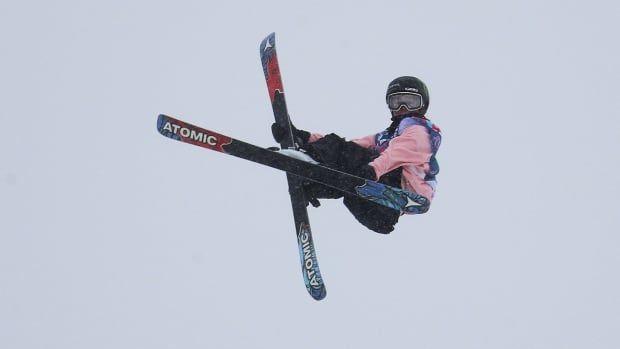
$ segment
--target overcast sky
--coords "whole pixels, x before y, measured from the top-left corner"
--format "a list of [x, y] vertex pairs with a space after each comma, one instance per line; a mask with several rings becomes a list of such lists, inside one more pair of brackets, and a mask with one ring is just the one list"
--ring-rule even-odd
[[[187, 348], [620, 348], [620, 216], [620, 128], [619, 7], [612, 1], [315, 1], [305, 5], [292, 1], [3, 1], [0, 6], [0, 347], [10, 349]], [[329, 295], [317, 303], [304, 290], [285, 175], [273, 169], [166, 139], [156, 132], [156, 114], [163, 113], [261, 146], [274, 146], [269, 129], [273, 118], [258, 54], [259, 41], [275, 30], [290, 115], [298, 127], [318, 132], [333, 132], [352, 138], [378, 132], [390, 123], [384, 97], [387, 82], [400, 75], [416, 75], [428, 84], [431, 96], [429, 115], [443, 130], [438, 192], [428, 215], [403, 217], [393, 233], [384, 237], [360, 226], [339, 202], [324, 201], [320, 209], [309, 209], [319, 262]]]

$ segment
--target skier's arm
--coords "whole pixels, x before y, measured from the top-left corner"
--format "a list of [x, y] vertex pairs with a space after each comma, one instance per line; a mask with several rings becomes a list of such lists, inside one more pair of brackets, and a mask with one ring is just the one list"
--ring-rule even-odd
[[378, 178], [384, 174], [404, 165], [423, 165], [429, 161], [431, 155], [429, 135], [425, 128], [421, 126], [413, 126], [406, 129], [403, 134], [391, 140], [389, 145], [385, 151], [378, 157], [369, 164], [375, 171]]
[[[373, 134], [363, 137], [350, 140], [365, 148], [369, 148], [374, 147], [376, 134]], [[316, 141], [324, 137], [324, 135], [317, 133], [311, 133], [310, 137], [309, 138], [309, 143], [315, 142]]]
[[315, 133], [311, 133], [308, 140], [308, 143], [312, 143], [324, 137], [324, 135], [323, 134]]
[[374, 146], [375, 144], [375, 140], [376, 134], [372, 134], [367, 136], [355, 139], [351, 140], [364, 148], [370, 148]]

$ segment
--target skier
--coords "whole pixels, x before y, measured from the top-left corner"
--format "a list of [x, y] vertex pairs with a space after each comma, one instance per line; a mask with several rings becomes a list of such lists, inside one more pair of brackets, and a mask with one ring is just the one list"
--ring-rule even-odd
[[[323, 165], [382, 183], [414, 192], [432, 200], [436, 187], [435, 175], [440, 171], [435, 156], [441, 142], [440, 130], [425, 116], [430, 102], [427, 86], [418, 77], [402, 76], [391, 81], [386, 91], [386, 102], [392, 116], [390, 126], [378, 133], [349, 141], [333, 133], [325, 136], [298, 129], [293, 126], [293, 133], [298, 146], [314, 159]], [[314, 182], [309, 181], [304, 183], [305, 199], [314, 206], [319, 207], [318, 198], [344, 198], [344, 204], [359, 222], [371, 230], [385, 235], [393, 231], [401, 213], [386, 207]], [[279, 143], [285, 136], [286, 130], [277, 123], [273, 123], [271, 128], [274, 139]]]

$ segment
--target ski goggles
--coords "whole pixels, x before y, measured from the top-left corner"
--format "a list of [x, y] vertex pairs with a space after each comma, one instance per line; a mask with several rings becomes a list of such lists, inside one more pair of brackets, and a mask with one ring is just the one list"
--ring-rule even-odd
[[424, 104], [423, 99], [421, 95], [417, 93], [405, 92], [397, 92], [387, 96], [387, 103], [390, 110], [395, 111], [399, 110], [401, 106], [405, 106], [409, 111], [414, 111], [422, 108]]

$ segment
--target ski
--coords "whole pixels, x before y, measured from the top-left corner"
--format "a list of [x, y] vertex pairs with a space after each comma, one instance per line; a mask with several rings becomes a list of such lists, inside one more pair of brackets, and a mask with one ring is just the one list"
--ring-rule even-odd
[[[322, 300], [326, 295], [326, 288], [320, 271], [310, 225], [302, 183], [302, 179], [291, 173], [287, 173], [288, 185], [301, 262], [302, 273], [307, 291], [315, 300]], [[291, 124], [287, 109], [281, 76], [275, 45], [275, 32], [263, 39], [259, 47], [259, 52], [275, 120], [279, 124], [288, 130], [288, 137], [284, 137], [280, 145], [282, 149], [291, 149], [295, 148], [294, 138], [292, 133]]]
[[397, 210], [405, 214], [418, 214], [425, 213], [431, 204], [428, 199], [418, 194], [398, 188], [343, 172], [317, 164], [310, 163], [278, 152], [244, 142], [222, 134], [193, 125], [160, 113], [157, 123], [157, 129], [162, 135], [175, 140], [191, 144], [258, 163], [296, 175], [331, 187], [349, 194], [358, 196], [381, 205]]

